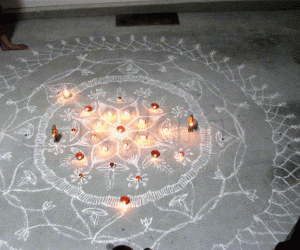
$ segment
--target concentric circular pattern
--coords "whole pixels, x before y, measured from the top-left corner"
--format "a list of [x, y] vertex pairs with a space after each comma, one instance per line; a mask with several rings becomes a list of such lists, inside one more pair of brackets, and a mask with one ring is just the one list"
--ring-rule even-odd
[[[119, 206], [118, 202], [120, 190], [130, 195], [132, 201], [130, 205], [136, 207], [140, 206], [177, 192], [188, 184], [196, 175], [200, 168], [204, 167], [210, 158], [211, 146], [210, 128], [198, 103], [188, 94], [182, 90], [168, 84], [138, 75], [119, 76], [117, 82], [114, 77], [96, 78], [90, 81], [82, 83], [79, 87], [69, 89], [74, 99], [66, 101], [58, 95], [55, 99], [55, 103], [50, 106], [42, 118], [36, 143], [35, 158], [37, 162], [43, 162], [43, 164], [37, 164], [37, 168], [42, 171], [45, 180], [53, 185], [59, 190], [63, 190], [69, 195], [80, 200], [84, 200], [91, 204], [98, 205]], [[71, 186], [69, 177], [79, 167], [84, 168], [92, 177], [83, 187], [78, 187], [76, 182]], [[61, 141], [57, 144], [50, 142], [49, 127], [55, 121], [60, 128], [76, 128], [77, 134], [70, 133], [69, 129], [61, 132]], [[198, 123], [198, 129], [192, 134], [188, 134], [188, 128], [185, 114], [193, 113]], [[144, 188], [136, 189], [137, 183], [128, 186], [137, 180], [132, 177], [138, 174], [147, 176], [147, 184]], [[175, 119], [172, 110], [172, 102], [175, 98], [180, 108], [181, 119]], [[183, 146], [189, 151], [188, 162], [178, 157], [178, 153]], [[60, 164], [55, 165], [51, 164], [54, 152], [54, 147], [63, 149], [62, 153], [58, 152], [56, 157]], [[150, 105], [153, 100], [165, 100], [155, 111]], [[124, 84], [127, 88], [122, 90], [124, 97], [122, 103], [117, 99], [118, 91]], [[72, 156], [77, 152], [83, 152], [85, 159], [79, 162]], [[146, 97], [140, 96], [135, 88], [147, 90]], [[80, 106], [80, 103], [91, 103], [89, 110]], [[124, 143], [130, 144], [130, 151], [123, 148]], [[158, 152], [153, 160], [150, 154], [153, 150]], [[112, 170], [109, 164], [112, 160], [116, 166]], [[171, 129], [167, 133], [162, 129], [167, 126]], [[94, 96], [102, 90], [101, 98]], [[124, 116], [125, 111], [129, 112], [130, 116]], [[102, 125], [99, 129], [97, 125], [100, 121]], [[143, 196], [147, 192], [147, 199]], [[144, 134], [146, 139], [141, 139]], [[58, 187], [55, 183], [59, 183]]]
[[[291, 212], [300, 207], [293, 199], [298, 192], [299, 180], [295, 177], [299, 167], [297, 155], [291, 148], [297, 146], [299, 141], [291, 132], [298, 128], [291, 120], [295, 116], [282, 114], [281, 109], [285, 104], [276, 102], [277, 95], [267, 94], [265, 85], [259, 86], [254, 84], [254, 76], [243, 76], [243, 65], [237, 67], [230, 65], [228, 58], [218, 58], [215, 52], [203, 53], [200, 45], [186, 44], [181, 40], [176, 41], [172, 37], [168, 42], [163, 38], [154, 42], [146, 38], [138, 39], [130, 37], [97, 40], [93, 38], [49, 45], [43, 53], [33, 52], [34, 59], [20, 59], [22, 66], [7, 66], [11, 73], [1, 77], [1, 136], [0, 166], [2, 223], [6, 228], [0, 228], [0, 232], [13, 232], [20, 248], [26, 249], [51, 248], [57, 237], [66, 241], [60, 245], [78, 247], [78, 242], [82, 241], [87, 249], [94, 249], [96, 242], [102, 250], [108, 243], [114, 245], [129, 245], [135, 249], [183, 249], [187, 246], [191, 249], [272, 249], [278, 239], [286, 233], [286, 226], [299, 217]], [[188, 117], [194, 117], [193, 132], [189, 132]], [[48, 243], [39, 240], [42, 232]], [[28, 82], [36, 85], [35, 89], [28, 88]], [[55, 141], [51, 135], [55, 123]], [[199, 234], [208, 236], [205, 240], [199, 239]], [[273, 178], [274, 166], [278, 170]], [[124, 196], [129, 202], [122, 203]], [[15, 239], [10, 234], [6, 238]], [[174, 244], [167, 239], [174, 239]]]

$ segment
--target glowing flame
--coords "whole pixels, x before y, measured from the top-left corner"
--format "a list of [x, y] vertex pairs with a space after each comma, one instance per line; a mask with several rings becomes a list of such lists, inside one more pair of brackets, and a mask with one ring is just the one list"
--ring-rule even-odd
[[70, 98], [70, 94], [71, 95], [69, 91], [68, 90], [64, 90], [64, 96], [66, 99]]
[[168, 127], [164, 127], [163, 130], [165, 133], [169, 132], [169, 128]]

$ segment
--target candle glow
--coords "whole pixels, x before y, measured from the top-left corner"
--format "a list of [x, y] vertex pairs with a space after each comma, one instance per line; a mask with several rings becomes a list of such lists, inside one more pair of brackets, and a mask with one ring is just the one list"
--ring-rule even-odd
[[85, 106], [85, 110], [88, 112], [92, 110], [92, 107], [90, 105], [86, 105], [88, 106]]
[[124, 204], [128, 204], [130, 201], [129, 197], [125, 196], [122, 196], [120, 199], [120, 201]]
[[74, 135], [77, 131], [74, 127], [71, 131]]
[[146, 123], [145, 119], [141, 118], [140, 120], [139, 118], [139, 123], [143, 125]]
[[118, 126], [117, 129], [118, 132], [121, 133], [125, 132], [125, 128], [122, 126]]
[[111, 117], [109, 118], [113, 117], [113, 114], [110, 110], [108, 113], [108, 117]]
[[147, 139], [147, 135], [143, 134], [141, 136], [141, 140], [143, 141]]
[[164, 127], [163, 130], [165, 133], [169, 132], [169, 128], [168, 127]]
[[125, 143], [123, 147], [123, 148], [127, 150], [130, 149], [131, 145], [130, 147], [129, 143]]
[[85, 157], [84, 156], [83, 153], [79, 152], [75, 154], [76, 159], [81, 160]]
[[118, 102], [122, 102], [123, 101], [122, 97], [119, 97], [117, 98]]
[[102, 122], [98, 122], [97, 125], [98, 128], [101, 128], [103, 126]]
[[130, 117], [130, 113], [127, 109], [124, 113], [124, 115], [126, 118]]
[[102, 149], [103, 152], [107, 152], [108, 151], [108, 147], [107, 146], [103, 146]]
[[182, 151], [180, 151], [179, 154], [179, 156], [183, 157], [184, 156], [184, 152]]
[[151, 150], [151, 155], [155, 158], [159, 157], [160, 153], [158, 150], [153, 150], [152, 152]]
[[94, 141], [97, 137], [97, 135], [96, 134], [92, 134], [92, 138]]
[[64, 90], [64, 94], [63, 94], [66, 99], [70, 98], [71, 95], [69, 91], [68, 90]]
[[156, 109], [160, 106], [156, 103], [152, 103], [151, 106], [153, 109]]

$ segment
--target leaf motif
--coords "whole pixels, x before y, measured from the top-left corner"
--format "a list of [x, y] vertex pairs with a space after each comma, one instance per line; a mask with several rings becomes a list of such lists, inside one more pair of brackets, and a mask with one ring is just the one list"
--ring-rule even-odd
[[45, 201], [43, 205], [42, 210], [43, 216], [46, 210], [50, 210], [54, 208], [55, 207], [57, 206], [52, 204], [54, 202], [52, 201]]
[[222, 148], [224, 145], [224, 139], [221, 132], [219, 130], [216, 134], [216, 141]]
[[94, 72], [86, 69], [82, 69], [81, 72], [83, 76], [85, 76], [91, 74], [96, 74]]
[[31, 113], [35, 112], [36, 108], [36, 106], [29, 106], [28, 105], [27, 110]]
[[154, 217], [149, 218], [148, 220], [147, 216], [144, 220], [142, 219], [140, 220], [142, 225], [147, 228], [149, 227], [152, 222], [153, 218]]
[[128, 74], [137, 74], [139, 71], [139, 69], [132, 64], [134, 63], [128, 63], [124, 65], [118, 68], [118, 69], [121, 73]]
[[115, 172], [113, 171], [107, 171], [104, 176], [105, 178], [105, 182], [107, 190], [109, 190], [113, 188], [115, 176]]
[[20, 230], [16, 232], [15, 231], [15, 235], [19, 236], [17, 238], [18, 240], [23, 239], [25, 241], [26, 241], [29, 235], [29, 230], [27, 229], [24, 229]]
[[75, 154], [79, 152], [81, 152], [81, 150], [77, 148], [72, 147], [71, 150], [71, 152]]
[[73, 121], [72, 126], [72, 130], [73, 128], [76, 129], [77, 132], [74, 134], [70, 131], [70, 141], [72, 141], [76, 138], [80, 131], [80, 127], [78, 123], [79, 122]]
[[187, 198], [188, 194], [182, 194], [184, 195], [180, 195], [176, 196], [170, 201], [169, 206], [172, 207], [177, 205], [182, 206], [182, 203], [185, 203], [185, 199]]
[[89, 215], [102, 216], [106, 216], [109, 214], [106, 211], [98, 208], [85, 208], [87, 209], [83, 209], [82, 212]]
[[31, 184], [36, 185], [37, 181], [37, 177], [30, 171], [29, 170], [25, 170], [24, 173], [27, 179]]
[[119, 97], [120, 96], [123, 98], [127, 97], [126, 96], [126, 91], [120, 87], [117, 89], [117, 93]]
[[160, 153], [160, 154], [159, 158], [153, 158], [151, 155], [146, 157], [143, 162], [142, 164], [142, 168], [145, 169], [149, 167], [152, 167], [157, 169], [168, 174], [172, 174], [174, 171], [173, 169], [169, 167], [165, 161], [161, 158], [164, 153], [167, 150], [165, 149], [159, 151]]
[[32, 137], [34, 133], [34, 127], [30, 122], [28, 125], [27, 131], [28, 131], [26, 139], [27, 138], [28, 139]]
[[98, 111], [100, 116], [106, 111], [107, 107], [107, 105], [106, 104], [99, 101], [98, 104]]
[[180, 81], [181, 86], [186, 89], [189, 90], [197, 91], [196, 87], [195, 89], [196, 82], [195, 84], [195, 79], [191, 80], [185, 81]]
[[212, 179], [220, 179], [224, 180], [225, 179], [221, 171], [219, 170], [215, 172], [215, 177]]
[[104, 165], [102, 165], [96, 168], [97, 170], [102, 171], [114, 170], [115, 171], [126, 171], [130, 169], [127, 166], [120, 163], [115, 163], [115, 166], [112, 168], [110, 167], [108, 163]]
[[19, 199], [15, 196], [10, 194], [6, 194], [5, 197], [10, 204], [17, 207], [22, 207], [22, 205]]
[[[163, 132], [162, 134], [165, 141], [171, 144], [173, 143], [173, 141], [172, 136], [170, 132]], [[164, 128], [167, 127], [168, 127], [170, 131], [171, 127], [171, 122], [169, 118], [168, 118], [162, 123], [161, 128], [162, 132]]]
[[256, 194], [257, 190], [248, 190], [244, 193], [247, 195], [248, 199], [250, 199], [253, 203], [255, 199], [258, 199], [258, 196]]

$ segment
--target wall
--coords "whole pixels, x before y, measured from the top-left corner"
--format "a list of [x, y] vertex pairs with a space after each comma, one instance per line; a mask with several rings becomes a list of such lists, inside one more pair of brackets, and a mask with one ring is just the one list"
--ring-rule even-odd
[[[117, 6], [132, 5], [155, 4], [168, 4], [177, 3], [200, 2], [216, 2], [225, 1], [223, 2], [230, 1], [245, 1], [243, 2], [250, 1], [268, 1], [266, 0], [1, 0], [1, 4], [5, 8], [18, 8], [39, 7], [52, 6], [77, 5], [85, 5], [106, 6], [110, 7]], [[287, 1], [283, 0], [281, 1]]]

